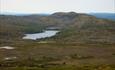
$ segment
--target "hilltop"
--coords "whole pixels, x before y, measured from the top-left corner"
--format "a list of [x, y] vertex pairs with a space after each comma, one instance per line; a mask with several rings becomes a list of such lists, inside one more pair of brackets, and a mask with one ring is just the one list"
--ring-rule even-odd
[[21, 37], [25, 34], [23, 33], [30, 33], [41, 32], [43, 30], [48, 28], [49, 27], [57, 27], [60, 31], [60, 33], [55, 37], [53, 37], [57, 39], [55, 40], [62, 40], [72, 42], [104, 42], [115, 43], [115, 21], [104, 19], [100, 19], [90, 15], [82, 13], [68, 12], [58, 12], [53, 14], [52, 14], [48, 16], [36, 15], [20, 16], [1, 15], [0, 18], [0, 34], [1, 39], [10, 38], [14, 37], [13, 38]]

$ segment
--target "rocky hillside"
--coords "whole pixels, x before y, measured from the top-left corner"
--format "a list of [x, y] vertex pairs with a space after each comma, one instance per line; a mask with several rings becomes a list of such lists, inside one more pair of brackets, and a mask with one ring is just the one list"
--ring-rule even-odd
[[58, 16], [63, 16], [64, 19], [65, 17], [66, 19], [65, 21], [72, 21], [66, 25], [65, 24], [65, 28], [54, 38], [57, 40], [63, 40], [67, 42], [67, 41], [70, 42], [79, 42], [92, 43], [90, 42], [97, 43], [115, 43], [115, 22], [110, 20], [100, 19], [97, 18], [93, 16], [91, 16], [84, 14], [76, 14], [76, 17], [75, 17], [71, 15], [72, 18], [69, 19], [67, 19], [67, 16], [69, 16], [69, 17], [68, 18], [71, 17], [68, 15], [70, 15], [70, 13], [65, 15], [62, 15], [62, 12], [61, 15], [59, 15], [59, 13], [58, 12]]
[[51, 39], [59, 41], [62, 40], [70, 42], [83, 42], [87, 43], [92, 42], [111, 43], [115, 43], [115, 21], [104, 19], [100, 19], [93, 16], [82, 13], [68, 12], [67, 13], [61, 12], [57, 12], [59, 13], [55, 13], [48, 16], [35, 15], [21, 16], [9, 16], [1, 15], [0, 18], [0, 37], [1, 39], [10, 38], [18, 38], [22, 37], [24, 33], [30, 33], [39, 32], [43, 30], [43, 29], [47, 29], [49, 27], [57, 27], [60, 31], [60, 33], [56, 36], [52, 38]]

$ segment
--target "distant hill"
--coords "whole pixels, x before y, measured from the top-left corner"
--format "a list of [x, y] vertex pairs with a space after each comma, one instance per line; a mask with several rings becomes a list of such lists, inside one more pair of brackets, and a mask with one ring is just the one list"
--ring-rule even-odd
[[89, 15], [92, 15], [97, 17], [100, 18], [110, 19], [115, 20], [115, 13], [89, 13]]
[[54, 27], [59, 28], [60, 31], [58, 35], [52, 38], [50, 38], [50, 40], [72, 42], [89, 42], [87, 43], [96, 42], [94, 43], [98, 42], [115, 43], [115, 21], [110, 20], [106, 19], [97, 18], [94, 16], [88, 15], [88, 14], [72, 12], [58, 12], [53, 14], [45, 16], [41, 15], [33, 15], [21, 16], [1, 15], [0, 18], [0, 39], [2, 40], [6, 39], [6, 42], [8, 38], [21, 38], [24, 34], [25, 33], [32, 33], [39, 32], [45, 29], [50, 27]]
[[53, 19], [57, 19], [63, 21], [62, 24], [64, 24], [63, 27], [64, 27], [60, 33], [55, 37], [54, 36], [54, 40], [61, 41], [63, 40], [65, 42], [75, 42], [90, 43], [115, 43], [115, 21], [110, 20], [106, 19], [97, 18], [97, 17], [81, 13], [75, 13], [71, 12], [67, 13], [61, 13], [63, 12], [59, 13], [52, 14]]

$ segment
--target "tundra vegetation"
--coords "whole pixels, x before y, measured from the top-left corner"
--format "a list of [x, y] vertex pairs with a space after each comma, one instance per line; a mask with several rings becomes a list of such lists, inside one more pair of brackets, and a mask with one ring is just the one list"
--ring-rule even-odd
[[[115, 70], [115, 21], [110, 20], [106, 19], [102, 19], [82, 13], [68, 12], [69, 13], [59, 12], [51, 15], [44, 16], [39, 15], [35, 15], [21, 16], [0, 15], [0, 47], [4, 47], [6, 46], [13, 47], [13, 49], [9, 49], [3, 48], [0, 49], [0, 69], [3, 70]], [[59, 30], [59, 33], [52, 37], [34, 40], [30, 40], [22, 39], [23, 35], [27, 33], [37, 33], [47, 29]]]

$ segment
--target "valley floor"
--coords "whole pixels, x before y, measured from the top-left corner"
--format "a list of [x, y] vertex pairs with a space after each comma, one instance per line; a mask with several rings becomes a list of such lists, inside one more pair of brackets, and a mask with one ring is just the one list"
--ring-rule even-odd
[[[1, 48], [0, 51], [0, 69], [5, 70], [114, 70], [115, 68], [115, 48], [114, 46], [115, 44], [90, 44], [72, 43], [66, 43], [50, 41], [20, 41], [22, 40], [15, 42], [15, 44], [12, 43], [12, 44], [6, 46], [14, 47], [13, 49], [9, 49]], [[5, 45], [1, 45], [0, 47], [2, 47]]]

